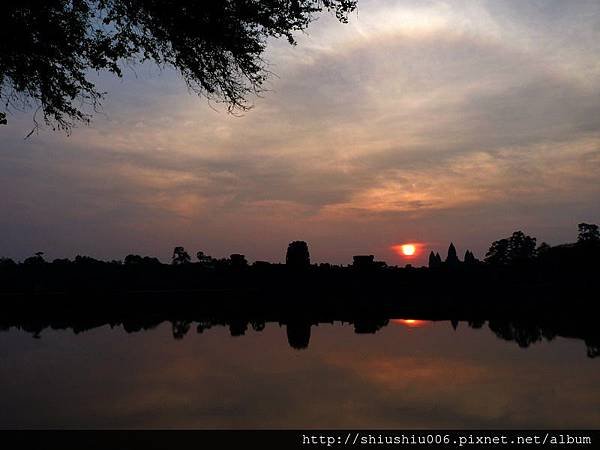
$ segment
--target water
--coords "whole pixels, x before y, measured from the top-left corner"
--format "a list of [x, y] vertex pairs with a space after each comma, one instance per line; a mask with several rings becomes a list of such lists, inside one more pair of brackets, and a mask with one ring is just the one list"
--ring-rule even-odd
[[410, 322], [395, 320], [374, 334], [356, 334], [351, 325], [338, 323], [312, 326], [309, 348], [300, 351], [289, 346], [285, 328], [270, 322], [260, 333], [249, 327], [244, 336], [232, 337], [228, 328], [217, 326], [198, 334], [194, 327], [181, 340], [174, 340], [170, 322], [153, 329], [129, 334], [120, 327], [103, 326], [76, 335], [70, 330], [43, 330], [40, 339], [15, 328], [0, 333], [0, 427], [85, 428], [507, 428], [600, 428], [600, 358], [588, 358], [583, 340], [561, 338], [535, 343], [525, 349], [497, 337], [486, 325], [477, 330], [461, 322], [455, 331], [449, 322]]

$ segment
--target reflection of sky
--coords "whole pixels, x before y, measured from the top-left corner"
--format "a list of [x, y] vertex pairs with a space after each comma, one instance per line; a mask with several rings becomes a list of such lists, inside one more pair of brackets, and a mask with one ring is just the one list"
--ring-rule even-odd
[[19, 331], [0, 332], [0, 427], [218, 427], [222, 428], [285, 427], [378, 427], [499, 428], [504, 427], [597, 428], [600, 424], [600, 388], [598, 384], [599, 361], [586, 358], [584, 342], [559, 338], [520, 350], [515, 343], [498, 340], [488, 329], [472, 330], [461, 323], [455, 332], [448, 322], [434, 322], [417, 329], [391, 324], [374, 335], [355, 335], [351, 326], [313, 326], [309, 349], [300, 351], [289, 348], [284, 329], [269, 323], [263, 332], [248, 331], [244, 337], [230, 337], [226, 328], [218, 327], [197, 335], [193, 330], [180, 341], [172, 339], [170, 327], [165, 324], [152, 331], [128, 334], [122, 330], [105, 327], [74, 336], [70, 331], [44, 331], [39, 341]]
[[456, 243], [461, 257], [467, 247], [481, 257], [490, 242], [519, 228], [551, 243], [573, 240], [578, 221], [600, 221], [598, 175], [600, 167], [600, 69], [597, 62], [600, 49], [600, 4], [595, 1], [536, 1], [405, 0], [399, 1], [363, 1], [347, 26], [325, 16], [311, 26], [296, 48], [278, 40], [269, 47], [270, 69], [276, 73], [263, 97], [255, 100], [255, 108], [240, 118], [232, 117], [191, 96], [173, 73], [142, 66], [121, 81], [102, 76], [98, 86], [110, 94], [103, 106], [107, 116], [98, 116], [91, 128], [77, 129], [70, 138], [44, 131], [25, 142], [22, 138], [31, 128], [31, 114], [10, 116], [12, 126], [2, 128], [0, 152], [0, 248], [6, 256], [22, 258], [42, 249], [52, 258], [80, 252], [103, 258], [122, 258], [130, 251], [167, 257], [175, 244], [221, 256], [240, 251], [252, 259], [282, 260], [286, 244], [293, 239], [308, 239], [314, 259], [349, 263], [353, 254], [373, 254], [392, 263], [405, 262], [389, 245], [410, 241], [422, 242], [443, 254], [450, 239]]

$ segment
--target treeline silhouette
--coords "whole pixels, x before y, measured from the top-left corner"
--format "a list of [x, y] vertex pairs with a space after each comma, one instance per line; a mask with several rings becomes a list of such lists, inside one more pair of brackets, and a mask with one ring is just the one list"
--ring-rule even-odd
[[165, 264], [153, 257], [128, 254], [123, 261], [104, 261], [85, 256], [78, 256], [73, 259], [57, 259], [47, 262], [42, 251], [18, 263], [8, 258], [0, 258], [0, 294], [51, 294], [151, 291], [227, 291], [271, 293], [285, 295], [317, 290], [322, 293], [341, 292], [358, 296], [387, 293], [399, 299], [408, 292], [426, 296], [430, 293], [467, 295], [474, 292], [481, 297], [491, 295], [499, 289], [514, 294], [517, 289], [524, 293], [532, 289], [567, 289], [569, 293], [584, 292], [592, 293], [597, 284], [597, 276], [600, 265], [600, 232], [597, 225], [582, 223], [579, 227], [578, 241], [574, 243], [553, 246], [543, 243], [536, 247], [536, 239], [518, 231], [506, 238], [493, 242], [483, 261], [478, 260], [471, 251], [467, 250], [461, 262], [454, 244], [450, 244], [446, 258], [431, 252], [428, 267], [394, 266], [375, 260], [373, 255], [355, 255], [351, 265], [311, 264], [307, 242], [295, 241], [289, 244], [284, 264], [255, 261], [251, 265], [243, 254], [233, 254], [228, 258], [214, 258], [199, 250], [193, 259], [184, 247], [174, 247], [171, 264]]
[[[199, 334], [216, 327], [227, 327], [232, 337], [244, 336], [250, 328], [255, 332], [262, 332], [269, 322], [285, 328], [289, 347], [299, 350], [309, 348], [312, 327], [322, 325], [352, 325], [356, 334], [373, 334], [390, 324], [390, 319], [382, 316], [367, 316], [351, 318], [347, 313], [341, 316], [333, 315], [310, 316], [306, 314], [295, 317], [284, 315], [276, 319], [272, 319], [277, 314], [259, 315], [236, 314], [172, 317], [166, 318], [158, 314], [143, 313], [136, 316], [119, 315], [114, 312], [110, 315], [102, 314], [96, 317], [68, 314], [58, 317], [29, 315], [21, 317], [1, 317], [0, 322], [0, 331], [6, 331], [13, 327], [32, 334], [33, 338], [40, 338], [43, 331], [47, 329], [58, 330], [71, 329], [77, 334], [102, 326], [121, 327], [128, 333], [134, 333], [152, 330], [165, 323], [170, 325], [173, 338], [177, 340], [182, 339], [192, 330]], [[600, 330], [591, 318], [583, 318], [574, 320], [556, 317], [551, 320], [526, 318], [511, 319], [503, 317], [487, 320], [480, 318], [460, 319], [425, 319], [429, 321], [447, 321], [455, 330], [462, 324], [474, 329], [480, 329], [486, 326], [500, 339], [513, 342], [522, 348], [527, 348], [534, 344], [544, 340], [551, 341], [558, 337], [583, 340], [587, 349], [587, 357], [592, 358], [600, 356]]]
[[390, 318], [406, 317], [430, 320], [450, 320], [454, 325], [463, 320], [476, 329], [486, 323], [496, 335], [525, 347], [540, 340], [561, 336], [585, 340], [590, 358], [600, 354], [599, 329], [597, 319], [600, 308], [598, 298], [600, 259], [600, 232], [597, 225], [581, 223], [577, 242], [554, 246], [536, 244], [536, 239], [518, 231], [506, 238], [493, 242], [482, 261], [468, 250], [461, 261], [453, 243], [443, 261], [439, 254], [431, 253], [428, 267], [397, 267], [375, 260], [374, 255], [356, 255], [351, 265], [311, 264], [307, 242], [295, 241], [289, 244], [284, 265], [258, 261], [250, 264], [243, 254], [233, 254], [228, 258], [214, 258], [200, 251], [193, 257], [182, 247], [175, 247], [170, 265], [152, 257], [129, 254], [123, 261], [102, 261], [85, 256], [48, 262], [41, 251], [19, 263], [6, 258], [0, 259], [0, 329], [17, 327], [38, 335], [45, 328], [70, 328], [77, 332], [103, 325], [122, 325], [127, 332], [152, 328], [166, 321], [171, 322], [175, 338], [183, 337], [194, 325], [199, 332], [216, 325], [228, 326], [233, 336], [243, 335], [249, 327], [260, 331], [268, 321], [286, 326], [289, 343], [293, 348], [304, 348], [309, 344], [311, 327], [320, 323], [340, 321], [353, 324], [357, 333], [372, 333], [387, 325]]

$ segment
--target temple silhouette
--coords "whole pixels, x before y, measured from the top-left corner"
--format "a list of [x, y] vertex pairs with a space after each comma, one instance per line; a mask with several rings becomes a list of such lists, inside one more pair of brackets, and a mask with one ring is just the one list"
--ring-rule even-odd
[[469, 249], [460, 260], [456, 246], [452, 242], [444, 259], [438, 253], [430, 252], [428, 267], [397, 267], [375, 260], [374, 255], [355, 255], [350, 265], [311, 264], [309, 246], [305, 241], [293, 241], [288, 246], [284, 265], [258, 261], [250, 264], [244, 255], [235, 252], [228, 258], [217, 259], [198, 251], [195, 262], [183, 246], [174, 247], [171, 264], [164, 264], [154, 257], [129, 255], [122, 261], [102, 261], [86, 256], [47, 262], [42, 251], [18, 263], [6, 258], [0, 259], [0, 329], [20, 328], [38, 337], [44, 329], [71, 329], [76, 333], [102, 325], [121, 326], [129, 333], [149, 329], [170, 321], [175, 339], [183, 338], [194, 325], [198, 333], [217, 325], [229, 327], [231, 336], [243, 336], [249, 327], [260, 332], [270, 322], [285, 326], [289, 345], [296, 349], [308, 348], [312, 327], [324, 323], [352, 324], [356, 333], [375, 333], [395, 317], [450, 322], [455, 329], [463, 322], [476, 329], [486, 324], [496, 335], [524, 347], [541, 340], [560, 336], [580, 339], [586, 342], [588, 357], [600, 355], [600, 328], [597, 323], [599, 307], [600, 232], [597, 225], [582, 223], [576, 243], [553, 246], [543, 243], [536, 247], [536, 240], [520, 231], [492, 243], [483, 260], [478, 260]]

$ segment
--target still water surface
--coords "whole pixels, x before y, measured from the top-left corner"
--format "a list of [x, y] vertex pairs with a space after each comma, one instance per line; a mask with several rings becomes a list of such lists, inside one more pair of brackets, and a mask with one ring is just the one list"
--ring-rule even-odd
[[198, 334], [193, 329], [181, 340], [174, 340], [169, 322], [150, 330], [127, 334], [122, 328], [105, 326], [76, 335], [71, 330], [44, 330], [39, 340], [16, 328], [0, 333], [0, 428], [30, 427], [57, 428], [418, 428], [523, 428], [600, 427], [600, 358], [588, 358], [583, 340], [560, 338], [536, 343], [525, 349], [495, 336], [486, 325], [476, 330], [461, 322], [455, 331], [449, 321], [425, 322], [394, 320], [375, 334], [355, 334], [352, 325], [337, 323], [312, 326], [309, 348], [300, 350], [289, 347], [285, 328], [270, 322], [260, 333], [249, 328], [245, 335], [232, 337], [226, 327], [215, 327]]

